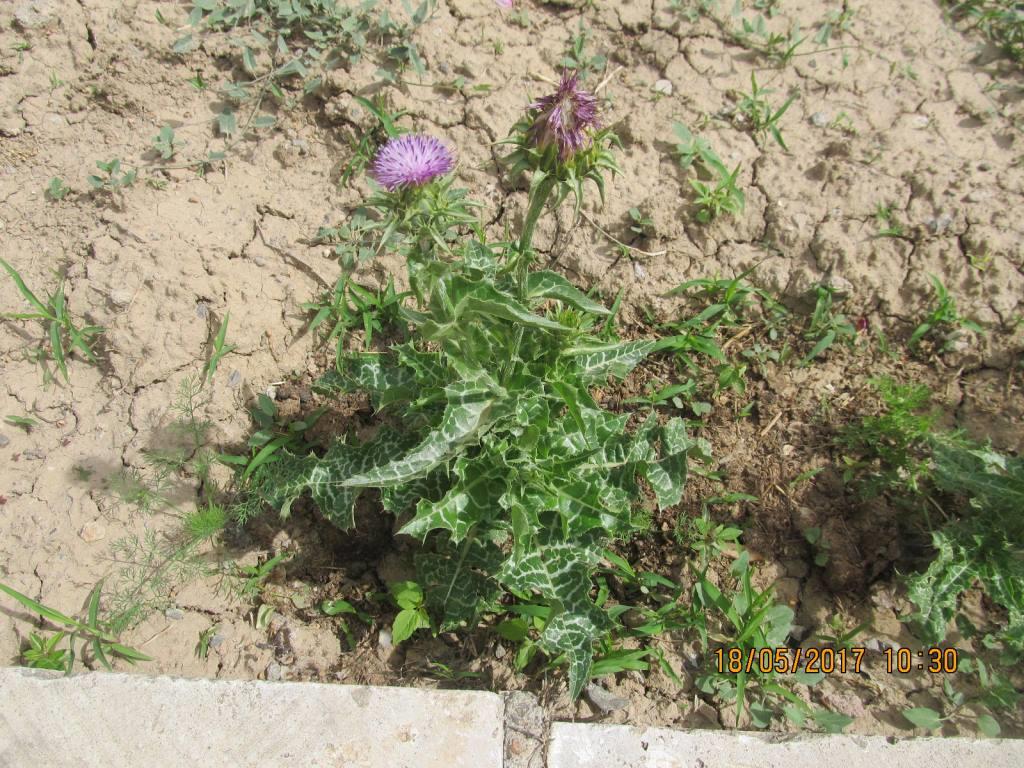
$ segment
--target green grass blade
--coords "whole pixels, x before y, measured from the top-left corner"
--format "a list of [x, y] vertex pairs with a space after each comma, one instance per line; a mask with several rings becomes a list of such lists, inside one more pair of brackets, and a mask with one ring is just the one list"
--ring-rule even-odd
[[57, 611], [49, 608], [19, 592], [1, 583], [0, 584], [0, 590], [8, 594], [25, 607], [51, 621], [65, 626], [79, 628], [86, 628], [80, 622]]
[[70, 384], [62, 341], [60, 337], [60, 326], [57, 320], [53, 320], [50, 324], [49, 329], [49, 334], [53, 356], [66, 382]]
[[17, 271], [11, 265], [0, 257], [0, 265], [6, 270], [13, 280], [24, 298], [41, 313], [45, 315], [48, 319], [54, 319], [48, 308], [38, 299], [26, 285]]

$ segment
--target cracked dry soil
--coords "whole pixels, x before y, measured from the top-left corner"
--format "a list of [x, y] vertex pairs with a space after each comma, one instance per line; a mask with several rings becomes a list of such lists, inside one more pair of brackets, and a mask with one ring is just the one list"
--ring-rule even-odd
[[[442, 136], [459, 150], [459, 181], [482, 202], [494, 236], [524, 213], [525, 191], [507, 184], [495, 168], [496, 146], [533, 95], [546, 88], [581, 20], [592, 30], [587, 49], [610, 57], [605, 118], [624, 142], [605, 206], [586, 205], [587, 219], [573, 226], [568, 209], [546, 221], [535, 238], [540, 252], [576, 283], [611, 296], [622, 288], [625, 326], [678, 316], [681, 302], [661, 296], [685, 279], [735, 275], [757, 264], [750, 280], [804, 312], [810, 288], [825, 279], [847, 296], [842, 310], [897, 339], [907, 337], [930, 303], [929, 273], [941, 277], [962, 313], [987, 329], [942, 358], [895, 364], [839, 351], [811, 369], [779, 368], [751, 386], [759, 408], [742, 425], [723, 412], [706, 427], [721, 469], [766, 503], [734, 509], [762, 563], [759, 577], [798, 609], [797, 619], [810, 634], [832, 615], [873, 617], [875, 635], [905, 643], [892, 571], [899, 554], [876, 551], [893, 511], [855, 508], [827, 472], [796, 498], [780, 487], [802, 471], [831, 460], [813, 417], [823, 397], [853, 410], [870, 377], [884, 368], [932, 384], [950, 423], [1017, 453], [1024, 443], [1019, 365], [1024, 284], [1020, 74], [946, 22], [933, 0], [782, 1], [776, 24], [814, 26], [831, 10], [853, 10], [853, 24], [832, 46], [772, 69], [709, 18], [686, 21], [663, 1], [527, 4], [532, 28], [511, 24], [489, 0], [443, 0], [415, 38], [432, 78], [462, 76], [491, 90], [463, 93], [409, 85], [387, 91], [410, 126]], [[0, 6], [0, 253], [41, 293], [63, 272], [72, 314], [106, 328], [99, 368], [71, 361], [71, 384], [44, 384], [39, 365], [27, 358], [43, 338], [35, 325], [4, 320], [0, 328], [0, 414], [35, 417], [31, 432], [0, 423], [0, 578], [46, 604], [74, 612], [114, 566], [108, 545], [122, 536], [162, 530], [174, 520], [140, 515], [110, 492], [105, 481], [121, 470], [142, 468], [146, 449], [160, 446], [180, 379], [200, 371], [219, 321], [230, 312], [232, 353], [223, 360], [203, 413], [221, 450], [242, 447], [251, 428], [246, 408], [256, 394], [324, 369], [298, 305], [333, 283], [340, 270], [328, 248], [307, 245], [318, 226], [338, 224], [367, 191], [361, 179], [340, 190], [336, 181], [352, 135], [371, 126], [352, 95], [374, 92], [374, 66], [368, 61], [330, 76], [321, 93], [281, 116], [276, 129], [240, 143], [224, 165], [199, 178], [189, 170], [166, 170], [163, 190], [139, 183], [111, 196], [89, 194], [85, 179], [97, 162], [119, 156], [128, 166], [155, 170], [151, 139], [165, 123], [173, 124], [188, 156], [220, 147], [212, 127], [217, 98], [186, 83], [199, 70], [214, 84], [228, 76], [230, 51], [212, 43], [182, 57], [169, 53], [178, 32], [155, 21], [155, 12], [183, 19], [182, 6], [169, 2], [20, 0]], [[428, 659], [479, 672], [464, 685], [541, 689], [554, 716], [717, 728], [727, 717], [660, 675], [622, 675], [609, 686], [628, 706], [611, 712], [567, 701], [557, 681], [532, 682], [513, 672], [494, 636], [426, 638], [393, 650], [364, 628], [349, 652], [334, 623], [309, 608], [323, 597], [370, 593], [404, 566], [387, 548], [391, 524], [360, 516], [374, 546], [356, 547], [300, 509], [286, 524], [267, 516], [228, 545], [234, 558], [252, 563], [271, 549], [289, 545], [306, 553], [275, 575], [278, 591], [304, 598], [283, 601], [268, 629], [255, 630], [248, 611], [203, 580], [175, 593], [173, 611], [152, 616], [125, 640], [154, 657], [139, 673], [436, 685], [421, 669]], [[826, 681], [817, 701], [856, 717], [852, 732], [906, 735], [900, 708], [931, 705], [940, 694], [940, 679], [867, 677]], [[741, 162], [746, 212], [702, 226], [695, 219], [692, 191], [673, 154], [672, 120], [684, 122], [709, 140], [730, 168]], [[798, 94], [781, 123], [790, 152], [754, 140], [734, 108], [754, 69], [777, 101]], [[0, 612], [0, 660], [13, 664], [33, 624], [7, 603]], [[836, 551], [832, 569], [811, 569], [800, 529], [817, 524]], [[362, 281], [404, 280], [400, 263], [386, 258], [361, 268]], [[876, 206], [889, 205], [903, 225], [902, 237], [877, 238]], [[653, 236], [637, 241], [628, 228], [632, 206], [653, 219]], [[0, 280], [0, 309], [19, 312], [23, 300], [8, 279]], [[193, 652], [199, 634], [216, 623], [220, 640], [204, 659]], [[74, 190], [61, 202], [46, 201], [43, 190], [55, 175]], [[622, 254], [589, 220], [608, 233], [656, 255]], [[677, 570], [680, 563], [638, 547], [640, 561]], [[176, 503], [188, 504], [195, 492], [186, 479], [174, 490]], [[686, 652], [665, 639], [669, 659], [685, 670]], [[698, 509], [703, 486], [693, 482], [683, 509]], [[277, 390], [281, 402], [303, 399], [291, 385]], [[672, 84], [669, 96], [652, 89], [661, 79]]]

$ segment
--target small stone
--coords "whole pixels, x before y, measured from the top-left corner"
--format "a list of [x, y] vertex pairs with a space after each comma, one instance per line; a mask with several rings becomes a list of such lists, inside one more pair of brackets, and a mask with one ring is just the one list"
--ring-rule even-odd
[[633, 270], [635, 275], [637, 279], [642, 280], [646, 279], [647, 275], [646, 271], [642, 265], [637, 262], [633, 262]]
[[220, 647], [224, 642], [226, 638], [223, 634], [217, 633], [210, 639], [209, 643], [209, 647], [215, 649]]
[[79, 532], [79, 537], [87, 543], [92, 543], [101, 540], [105, 537], [105, 528], [98, 519], [85, 524]]
[[393, 647], [392, 632], [388, 629], [384, 628], [379, 631], [378, 638], [378, 647], [382, 650], [389, 650]]
[[131, 303], [132, 297], [132, 293], [125, 289], [116, 289], [111, 292], [109, 296], [111, 303], [118, 307], [126, 307]]
[[910, 121], [911, 127], [919, 130], [927, 128], [931, 119], [926, 115], [914, 115]]
[[42, 460], [45, 458], [45, 454], [41, 451], [37, 449], [29, 449], [24, 451], [22, 455], [25, 459], [32, 460]]
[[229, 375], [228, 380], [228, 384], [231, 388], [235, 388], [239, 387], [242, 381], [242, 377], [241, 373], [237, 370], [233, 370]]
[[814, 113], [810, 116], [810, 120], [813, 125], [820, 128], [828, 126], [830, 122], [829, 114], [819, 111]]
[[926, 226], [932, 234], [937, 235], [944, 233], [953, 224], [953, 219], [948, 213], [943, 213], [938, 216], [931, 218], [926, 221]]
[[498, 644], [495, 649], [494, 653], [495, 657], [499, 659], [503, 658], [507, 654], [507, 650], [504, 645]]
[[183, 620], [185, 616], [184, 612], [178, 608], [169, 608], [165, 610], [164, 615], [168, 620], [177, 621]]
[[590, 703], [602, 711], [606, 713], [618, 710], [625, 709], [629, 703], [626, 699], [616, 696], [600, 686], [594, 683], [590, 683], [585, 689], [584, 693]]
[[14, 10], [13, 16], [16, 23], [23, 29], [32, 29], [44, 27], [56, 18], [57, 7], [54, 0], [29, 0], [18, 5]]
[[832, 291], [834, 295], [837, 299], [848, 298], [854, 291], [854, 286], [850, 280], [840, 275], [833, 274], [828, 276], [827, 281], [827, 285]]
[[659, 79], [654, 83], [653, 90], [656, 93], [662, 94], [666, 96], [671, 96], [673, 92], [673, 84], [668, 79]]
[[977, 166], [978, 170], [984, 172], [990, 171], [992, 169], [992, 165], [986, 161], [982, 161]]
[[207, 319], [209, 315], [209, 305], [205, 302], [201, 301], [197, 302], [195, 312], [197, 317], [203, 320]]
[[0, 434], [0, 447], [5, 447], [9, 444], [10, 440], [6, 435]]
[[978, 203], [988, 199], [989, 195], [986, 191], [975, 189], [968, 193], [965, 198], [966, 202]]
[[280, 681], [283, 676], [283, 668], [278, 662], [271, 662], [267, 667], [265, 671], [265, 679], [268, 681]]

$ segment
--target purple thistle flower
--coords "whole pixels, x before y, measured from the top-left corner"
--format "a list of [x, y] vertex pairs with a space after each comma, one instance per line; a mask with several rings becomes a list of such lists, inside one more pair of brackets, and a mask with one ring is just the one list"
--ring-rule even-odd
[[596, 97], [579, 86], [577, 73], [566, 70], [562, 75], [558, 88], [553, 94], [542, 98], [530, 105], [529, 109], [536, 110], [529, 132], [529, 138], [534, 145], [542, 149], [555, 144], [559, 149], [560, 160], [565, 161], [573, 154], [589, 145], [591, 139], [587, 130], [599, 127]]
[[435, 178], [451, 171], [455, 164], [452, 152], [437, 138], [424, 134], [405, 134], [389, 139], [378, 151], [370, 174], [391, 193], [402, 187], [412, 187], [424, 185]]
[[511, 9], [514, 4], [514, 0], [495, 0], [496, 4], [505, 9]]

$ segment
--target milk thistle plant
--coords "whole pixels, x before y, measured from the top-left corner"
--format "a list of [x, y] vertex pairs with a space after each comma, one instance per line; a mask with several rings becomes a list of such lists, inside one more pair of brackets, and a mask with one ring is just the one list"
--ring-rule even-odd
[[464, 190], [452, 188], [453, 155], [437, 138], [412, 135], [391, 138], [379, 152], [371, 173], [382, 188], [369, 201], [382, 248], [405, 255], [415, 299], [399, 311], [412, 330], [411, 340], [380, 353], [344, 352], [317, 387], [327, 393], [366, 391], [385, 422], [373, 439], [362, 443], [339, 438], [321, 454], [296, 455], [287, 451], [249, 476], [250, 491], [287, 514], [291, 503], [307, 490], [326, 518], [344, 529], [354, 526], [353, 504], [364, 489], [379, 489], [383, 508], [405, 522], [400, 531], [423, 542], [415, 563], [424, 606], [435, 632], [476, 625], [483, 615], [505, 613], [510, 598], [548, 607], [537, 645], [553, 660], [567, 663], [571, 696], [578, 697], [590, 675], [595, 645], [615, 627], [609, 612], [591, 597], [593, 577], [610, 541], [643, 529], [649, 516], [639, 501], [665, 508], [680, 502], [690, 452], [697, 449], [679, 418], [662, 421], [653, 413], [631, 424], [631, 415], [603, 411], [589, 390], [626, 375], [648, 355], [674, 340], [617, 340], [610, 311], [553, 271], [530, 271], [532, 231], [547, 202], [563, 200], [571, 191], [579, 208], [587, 178], [603, 190], [603, 172], [617, 170], [608, 147], [615, 137], [599, 127], [593, 96], [580, 89], [573, 76], [565, 76], [555, 93], [532, 104], [511, 135], [513, 170], [531, 173], [529, 210], [517, 239], [489, 242]]

